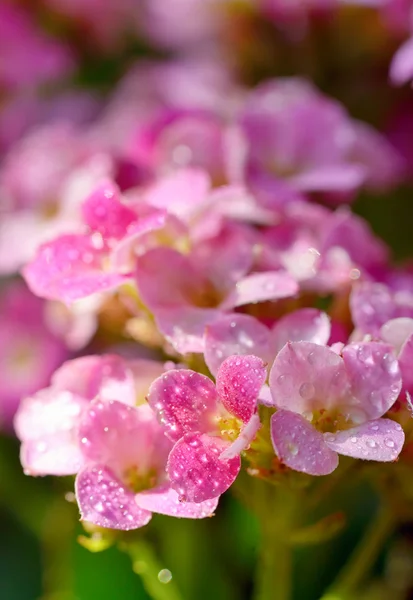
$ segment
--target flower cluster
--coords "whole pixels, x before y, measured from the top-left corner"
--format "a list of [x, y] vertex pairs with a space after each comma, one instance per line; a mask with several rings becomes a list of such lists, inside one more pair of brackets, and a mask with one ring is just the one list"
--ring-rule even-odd
[[[30, 291], [20, 281], [5, 288], [0, 321], [1, 420], [9, 424], [22, 397], [13, 425], [21, 444], [21, 462], [28, 475], [74, 475], [76, 497], [83, 520], [105, 528], [128, 530], [146, 526], [153, 513], [197, 519], [213, 515], [220, 496], [234, 483], [243, 465], [251, 476], [269, 479], [295, 471], [310, 476], [326, 476], [338, 468], [340, 454], [362, 461], [391, 462], [402, 460], [405, 437], [410, 445], [413, 344], [413, 273], [410, 267], [394, 266], [389, 248], [351, 208], [359, 193], [383, 194], [409, 179], [407, 156], [385, 134], [352, 116], [342, 103], [302, 76], [272, 77], [250, 89], [208, 49], [212, 44], [222, 52], [233, 3], [190, 0], [184, 2], [144, 1], [137, 12], [134, 2], [74, 2], [47, 0], [52, 9], [91, 33], [104, 49], [118, 47], [123, 33], [134, 28], [159, 47], [184, 52], [163, 62], [147, 59], [132, 68], [103, 102], [78, 94], [64, 102], [58, 94], [50, 101], [55, 110], [48, 122], [36, 111], [35, 127], [22, 127], [5, 147], [0, 170], [0, 274], [23, 277]], [[66, 77], [71, 60], [64, 50], [32, 35], [28, 23], [25, 40], [36, 67], [26, 71], [19, 62], [20, 47], [13, 36], [14, 18], [11, 7], [8, 21], [0, 17], [0, 41], [15, 49], [9, 64], [0, 65], [0, 83], [10, 95], [26, 85], [39, 85], [57, 72]], [[245, 3], [255, 15], [294, 37], [344, 9], [345, 0], [294, 2], [260, 0]], [[378, 14], [395, 46], [408, 31], [405, 5], [388, 7], [367, 0], [356, 3]], [[411, 39], [395, 54], [390, 71], [394, 83], [406, 82], [412, 75]], [[196, 41], [205, 52], [189, 52]]]

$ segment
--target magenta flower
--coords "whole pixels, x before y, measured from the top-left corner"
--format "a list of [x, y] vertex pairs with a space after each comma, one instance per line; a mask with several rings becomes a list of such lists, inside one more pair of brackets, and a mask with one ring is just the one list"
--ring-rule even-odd
[[207, 326], [205, 334], [205, 346], [204, 355], [206, 363], [212, 374], [216, 374], [223, 361], [231, 355], [248, 355], [253, 354], [272, 364], [276, 355], [288, 341], [308, 341], [323, 345], [327, 344], [330, 338], [331, 327], [330, 320], [327, 314], [312, 308], [305, 308], [290, 313], [280, 318], [271, 329], [252, 316], [241, 314], [232, 314], [223, 316]]
[[[324, 96], [309, 83], [303, 80], [290, 78], [268, 81], [251, 92], [241, 113], [238, 124], [245, 146], [244, 159], [239, 165], [239, 176], [266, 206], [282, 207], [292, 201], [302, 199], [302, 194], [311, 192], [336, 193], [352, 193], [374, 177], [378, 164], [383, 164], [382, 154], [387, 155], [388, 163], [399, 169], [395, 151], [378, 135], [370, 135], [367, 126], [353, 122], [340, 104]], [[362, 136], [361, 144], [357, 139]]]
[[0, 397], [0, 427], [10, 429], [12, 424], [12, 419], [22, 397], [33, 394], [47, 385], [52, 374], [68, 356], [68, 352], [63, 342], [50, 332], [46, 326], [44, 302], [33, 296], [22, 282], [13, 282], [3, 287], [0, 298], [0, 376], [1, 380]]
[[165, 468], [167, 457], [172, 444], [165, 436], [150, 407], [146, 405], [135, 407], [129, 406], [117, 401], [102, 401], [96, 398], [86, 410], [79, 423], [78, 434], [81, 444], [81, 452], [85, 465], [77, 475], [75, 486], [77, 498], [82, 519], [102, 527], [126, 530], [138, 528], [148, 524], [153, 512], [179, 517], [194, 518], [203, 518], [212, 515], [218, 503], [217, 495], [213, 498], [197, 504], [182, 502], [177, 493], [169, 484]]
[[269, 380], [273, 404], [278, 409], [271, 419], [271, 436], [275, 451], [280, 460], [291, 468], [313, 475], [326, 475], [334, 471], [338, 464], [338, 454], [367, 460], [396, 461], [404, 442], [404, 434], [399, 424], [387, 418], [381, 418], [391, 407], [400, 393], [402, 382], [399, 366], [390, 345], [377, 342], [354, 344], [344, 347], [340, 355], [327, 347], [308, 342], [293, 342], [288, 344], [278, 353], [271, 370]]
[[24, 399], [16, 416], [15, 423], [16, 432], [22, 443], [21, 450], [21, 462], [26, 471], [33, 475], [64, 475], [77, 473], [84, 463], [78, 432], [79, 424], [83, 414], [93, 400], [97, 397], [103, 402], [115, 398], [125, 404], [132, 405], [143, 401], [151, 381], [165, 370], [163, 364], [147, 360], [126, 361], [117, 356], [89, 356], [69, 361], [54, 373], [50, 387]]
[[113, 290], [131, 278], [134, 265], [133, 257], [135, 253], [142, 252], [157, 243], [157, 232], [163, 233], [163, 239], [167, 239], [169, 226], [171, 243], [174, 243], [174, 236], [185, 231], [183, 226], [179, 229], [173, 217], [158, 211], [148, 214], [148, 208], [141, 217], [135, 210], [124, 202], [117, 187], [108, 180], [99, 186], [85, 201], [82, 206], [84, 225], [84, 233], [63, 235], [39, 247], [36, 258], [22, 270], [29, 286], [35, 294], [53, 300], [60, 300], [66, 303], [70, 303], [93, 294]]
[[148, 396], [148, 402], [156, 413], [169, 439], [175, 443], [169, 455], [167, 469], [171, 485], [185, 501], [198, 503], [219, 496], [231, 485], [237, 476], [241, 466], [239, 454], [251, 443], [259, 427], [259, 419], [256, 413], [258, 395], [266, 379], [266, 367], [262, 360], [254, 356], [234, 356], [226, 359], [219, 368], [215, 385], [208, 377], [190, 370], [172, 370], [160, 377], [151, 385]]
[[186, 256], [169, 248], [156, 248], [139, 257], [137, 263], [137, 283], [141, 298], [154, 315], [159, 329], [178, 352], [182, 353], [203, 351], [205, 326], [213, 321], [223, 313], [243, 305], [294, 296], [298, 287], [295, 281], [289, 274], [282, 270], [248, 274], [252, 260], [252, 247], [242, 230], [235, 227], [227, 227], [217, 236], [194, 247], [191, 253]]
[[350, 299], [350, 304], [352, 319], [358, 331], [363, 334], [370, 334], [375, 336], [379, 336], [380, 328], [389, 320], [401, 317], [406, 317], [413, 318], [413, 289], [407, 280], [405, 285], [402, 281], [400, 287], [395, 281], [392, 285], [376, 282], [363, 282], [354, 287]]

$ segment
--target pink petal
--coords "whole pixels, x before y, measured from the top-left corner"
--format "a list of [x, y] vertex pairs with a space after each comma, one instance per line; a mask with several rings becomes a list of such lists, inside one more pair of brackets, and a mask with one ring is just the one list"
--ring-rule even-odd
[[62, 392], [53, 388], [49, 388], [23, 400], [15, 419], [15, 431], [22, 442], [21, 453], [21, 461], [24, 468], [30, 475], [67, 475], [76, 473], [83, 464], [84, 460], [78, 442], [76, 434], [77, 426], [82, 412], [86, 405], [84, 399], [68, 392]]
[[316, 167], [306, 172], [304, 172], [291, 178], [291, 182], [297, 190], [307, 192], [327, 191], [336, 192], [344, 192], [354, 190], [360, 187], [366, 177], [366, 169], [359, 165], [349, 165], [344, 164], [340, 165], [331, 165]]
[[200, 308], [182, 305], [181, 307], [162, 309], [157, 309], [155, 315], [155, 320], [159, 330], [166, 338], [176, 351], [181, 354], [194, 353], [203, 353], [205, 345], [205, 332], [207, 327], [223, 314], [218, 310], [214, 309]]
[[94, 247], [92, 241], [88, 236], [76, 235], [64, 235], [49, 243], [43, 245], [39, 248], [36, 258], [23, 269], [23, 275], [31, 291], [38, 296], [53, 300], [58, 300], [69, 303], [97, 292], [107, 291], [116, 287], [126, 280], [128, 276], [103, 271], [102, 262], [104, 255], [103, 251]]
[[135, 408], [116, 401], [105, 401], [97, 400], [92, 402], [84, 413], [78, 429], [78, 434], [83, 454], [88, 460], [106, 465], [119, 474], [130, 468], [134, 469], [145, 476], [149, 470], [160, 468], [165, 462], [170, 447], [151, 409], [146, 404]]
[[160, 246], [165, 246], [178, 247], [188, 238], [188, 232], [184, 224], [172, 215], [162, 212], [157, 212], [144, 216], [134, 222], [129, 226], [126, 235], [120, 240], [116, 244], [111, 251], [109, 259], [111, 267], [115, 270], [123, 273], [132, 271], [135, 267], [136, 257], [141, 255], [153, 248]]
[[406, 317], [401, 317], [392, 319], [383, 325], [380, 330], [380, 336], [382, 340], [388, 344], [392, 345], [396, 354], [399, 354], [404, 344], [413, 333], [413, 319]]
[[167, 484], [140, 493], [135, 496], [136, 503], [142, 508], [149, 511], [176, 517], [199, 519], [212, 516], [217, 506], [219, 498], [217, 497], [199, 503], [179, 501], [179, 494]]
[[261, 426], [260, 419], [258, 414], [254, 414], [249, 421], [245, 425], [241, 431], [237, 439], [227, 448], [223, 451], [220, 457], [222, 459], [229, 459], [233, 458], [238, 455], [249, 447], [251, 443], [254, 439], [257, 433]]
[[288, 341], [307, 341], [323, 345], [327, 344], [329, 340], [331, 331], [331, 325], [330, 320], [327, 314], [316, 309], [310, 308], [305, 308], [290, 313], [279, 319], [273, 328], [273, 339], [277, 353]]
[[259, 393], [267, 377], [267, 371], [265, 363], [259, 358], [255, 356], [231, 356], [222, 363], [217, 373], [216, 388], [220, 399], [227, 410], [232, 414], [246, 423], [248, 422], [256, 410]]
[[134, 374], [127, 361], [116, 355], [93, 355], [78, 358], [65, 363], [53, 374], [52, 381], [53, 386], [60, 390], [67, 390], [91, 401], [98, 396], [102, 400], [118, 400], [125, 404], [136, 405], [136, 392]]
[[150, 250], [137, 259], [137, 281], [140, 294], [145, 304], [156, 313], [158, 308], [178, 308], [182, 306], [199, 306], [204, 294], [208, 292], [209, 285], [206, 279], [195, 268], [187, 257], [170, 248], [158, 247]]
[[382, 416], [395, 402], [401, 390], [402, 382], [399, 365], [390, 345], [374, 342], [361, 343], [348, 345], [344, 348], [342, 354], [349, 380], [351, 384], [351, 393], [354, 399], [352, 405], [360, 408], [365, 414], [367, 419], [375, 419]]
[[225, 300], [220, 306], [227, 309], [247, 304], [275, 300], [294, 296], [298, 291], [298, 284], [292, 276], [285, 272], [277, 272], [254, 273], [242, 279], [236, 284], [236, 288]]
[[403, 384], [403, 388], [412, 392], [413, 388], [413, 368], [412, 370], [413, 362], [413, 334], [408, 337], [408, 338], [402, 347], [399, 357], [399, 364], [402, 376]]
[[324, 434], [325, 441], [329, 448], [340, 454], [357, 458], [387, 462], [396, 460], [402, 449], [405, 438], [401, 425], [389, 419], [382, 418], [376, 420], [370, 421], [353, 428], [333, 434], [328, 433]]
[[152, 513], [137, 506], [133, 492], [124, 487], [122, 483], [112, 474], [110, 470], [102, 466], [96, 466], [85, 469], [77, 475], [75, 486], [76, 495], [81, 515], [81, 519], [101, 527], [113, 529], [128, 530], [139, 528], [147, 524], [151, 520]]
[[390, 68], [390, 78], [394, 84], [401, 85], [413, 78], [413, 37], [411, 37], [400, 47], [393, 58]]
[[281, 461], [292, 469], [312, 475], [328, 475], [338, 467], [338, 455], [326, 445], [322, 434], [315, 429], [309, 422], [300, 415], [286, 410], [278, 410], [271, 418], [271, 437], [275, 452]]
[[[350, 306], [353, 321], [356, 327], [364, 333], [369, 333], [373, 335], [379, 335], [381, 326], [391, 319], [400, 316], [413, 317], [413, 302], [407, 302], [399, 308], [395, 300], [394, 295], [387, 286], [379, 283], [371, 282], [363, 282], [353, 288], [350, 298]], [[398, 310], [403, 310], [402, 315]]]
[[110, 238], [119, 239], [125, 235], [129, 225], [138, 219], [135, 212], [126, 206], [122, 204], [119, 189], [111, 181], [106, 181], [93, 191], [85, 201], [82, 206], [82, 212], [84, 220], [91, 230], [101, 234], [105, 240]]
[[349, 385], [345, 370], [344, 363], [341, 357], [327, 347], [309, 342], [292, 342], [286, 344], [277, 356], [270, 372], [269, 381], [274, 405], [280, 408], [285, 408], [301, 414], [307, 411], [326, 409], [336, 405], [338, 400], [347, 392]]
[[179, 440], [185, 433], [197, 431], [207, 432], [214, 429], [213, 420], [214, 416], [217, 411], [217, 394], [213, 382], [206, 376], [190, 370], [182, 369], [178, 370], [170, 370], [154, 381], [149, 389], [148, 401], [165, 430], [169, 438], [175, 441]]
[[167, 470], [172, 486], [178, 493], [179, 497], [186, 501], [199, 503], [212, 498], [216, 498], [227, 490], [237, 477], [241, 466], [241, 462], [239, 456], [226, 460], [221, 459], [220, 456], [228, 444], [219, 438], [214, 438], [196, 433], [188, 433], [176, 443], [169, 456]]
[[205, 347], [204, 356], [206, 363], [212, 374], [216, 374], [221, 363], [230, 356], [235, 355], [246, 355], [253, 354], [260, 357], [264, 360], [269, 362], [272, 357], [272, 350], [270, 344], [270, 334], [268, 328], [252, 316], [240, 314], [224, 315], [218, 319], [213, 323], [207, 326], [205, 336]]

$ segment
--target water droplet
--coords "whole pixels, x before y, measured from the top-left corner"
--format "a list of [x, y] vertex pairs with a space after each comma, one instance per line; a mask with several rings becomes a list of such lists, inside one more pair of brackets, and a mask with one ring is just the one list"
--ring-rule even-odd
[[301, 397], [305, 400], [309, 400], [314, 397], [315, 393], [315, 389], [314, 385], [310, 382], [305, 382], [300, 386], [299, 391], [299, 393]]
[[350, 440], [352, 443], [357, 443], [357, 441], [358, 441], [356, 437], [351, 437]]
[[166, 569], [162, 569], [158, 574], [158, 580], [162, 583], [166, 584], [170, 582], [172, 579], [172, 574], [170, 570]]
[[390, 448], [394, 448], [395, 446], [395, 444], [393, 440], [389, 438], [386, 438], [384, 442], [387, 447]]
[[371, 439], [369, 439], [366, 441], [366, 445], [370, 448], [375, 448], [377, 445], [375, 441]]

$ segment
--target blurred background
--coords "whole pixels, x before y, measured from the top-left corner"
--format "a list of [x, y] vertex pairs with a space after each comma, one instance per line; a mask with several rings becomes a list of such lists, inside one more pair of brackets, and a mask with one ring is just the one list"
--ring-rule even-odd
[[[47, 305], [29, 294], [16, 274], [35, 242], [31, 221], [34, 214], [53, 215], [64, 177], [84, 160], [85, 146], [78, 148], [79, 132], [91, 126], [101, 145], [115, 155], [118, 183], [141, 178], [129, 156], [118, 152], [132, 119], [146, 118], [153, 105], [173, 96], [202, 96], [202, 101], [213, 105], [233, 86], [252, 86], [270, 77], [302, 76], [311, 80], [323, 93], [339, 100], [354, 118], [363, 120], [381, 131], [403, 158], [406, 172], [395, 187], [363, 192], [354, 199], [354, 210], [368, 219], [374, 230], [390, 245], [396, 261], [412, 259], [413, 94], [410, 85], [398, 86], [389, 83], [389, 68], [395, 52], [410, 35], [410, 1], [357, 2], [329, 0], [0, 0], [0, 243], [0, 268], [3, 275], [0, 286], [0, 505], [0, 598], [6, 600], [147, 600], [142, 578], [132, 571], [130, 557], [114, 546], [99, 552], [91, 551], [78, 520], [71, 478], [31, 478], [24, 476], [19, 461], [19, 445], [13, 434], [12, 417], [20, 397], [46, 385], [53, 370], [67, 358], [124, 343], [116, 338], [109, 308], [99, 326], [89, 320], [86, 308], [80, 322], [72, 323], [61, 307]], [[155, 516], [147, 530], [161, 569], [168, 569], [187, 600], [242, 600], [250, 597], [259, 541], [258, 525], [253, 515], [238, 501], [236, 494], [224, 496], [216, 518], [192, 522]], [[321, 497], [312, 517], [346, 514], [346, 526], [333, 541], [315, 546], [303, 544], [295, 552], [294, 565], [300, 575], [295, 592], [295, 600], [316, 600], [331, 581], [365, 529], [378, 504], [373, 489], [356, 479], [344, 496], [338, 486], [327, 507]], [[405, 527], [394, 535], [375, 569], [383, 598], [397, 598], [401, 588], [405, 597], [413, 597], [413, 532]], [[25, 210], [25, 220], [15, 236], [10, 215]], [[163, 71], [151, 72], [153, 63], [170, 65]], [[165, 600], [174, 600], [172, 588], [165, 584]], [[57, 123], [69, 124], [69, 130], [47, 129]], [[312, 568], [313, 561], [324, 566], [322, 570]]]

